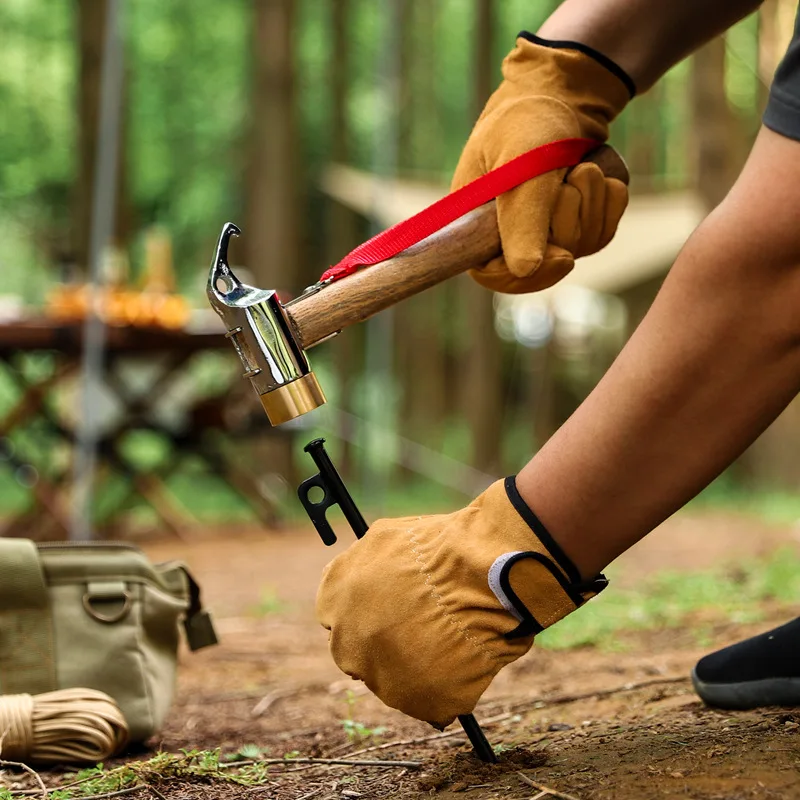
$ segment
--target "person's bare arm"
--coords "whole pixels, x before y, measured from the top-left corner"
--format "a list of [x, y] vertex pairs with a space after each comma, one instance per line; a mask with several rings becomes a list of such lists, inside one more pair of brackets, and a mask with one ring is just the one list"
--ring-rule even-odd
[[640, 92], [646, 90], [673, 65], [759, 7], [763, 0], [565, 0], [540, 28], [537, 34], [546, 39], [579, 42], [593, 48], [612, 60], [630, 76]]
[[[368, 534], [327, 566], [317, 598], [317, 615], [329, 634], [332, 655], [343, 671], [362, 681], [387, 704], [440, 726], [472, 709], [497, 672], [529, 650], [535, 635], [581, 606], [608, 584], [600, 570], [706, 485], [769, 424], [800, 388], [800, 228], [794, 219], [800, 203], [800, 144], [764, 129], [735, 188], [686, 245], [646, 319], [592, 395], [517, 477], [496, 482], [465, 508], [449, 514], [375, 521]], [[642, 90], [684, 55], [759, 5], [751, 0], [566, 0], [539, 33], [551, 42], [522, 34], [504, 63], [504, 81], [490, 99], [465, 148], [454, 183], [460, 186], [492, 167], [541, 144], [576, 135], [606, 141], [608, 125], [632, 95], [627, 70]], [[497, 199], [503, 257], [478, 270], [478, 282], [510, 292], [543, 288], [567, 273], [576, 253], [594, 252], [566, 239], [588, 223], [612, 233], [619, 215], [605, 219], [612, 187], [623, 210], [625, 186], [581, 164], [570, 175], [584, 168], [585, 188], [567, 192], [560, 175], [544, 184], [545, 175]], [[554, 228], [559, 205], [570, 213]]]
[[800, 389], [800, 227], [796, 221], [800, 200], [800, 144], [763, 127], [747, 164], [731, 193], [697, 230], [679, 256], [647, 316], [594, 392], [517, 477], [519, 491], [585, 576], [592, 576], [690, 499], [723, 470], [773, 421]]

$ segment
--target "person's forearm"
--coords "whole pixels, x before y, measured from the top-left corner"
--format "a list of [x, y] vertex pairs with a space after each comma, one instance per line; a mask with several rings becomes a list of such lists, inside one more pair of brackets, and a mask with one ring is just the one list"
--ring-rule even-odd
[[575, 41], [591, 47], [608, 57], [626, 71], [640, 92], [649, 88], [673, 65], [759, 7], [763, 0], [565, 0], [537, 32], [546, 39]]
[[800, 234], [794, 219], [800, 198], [798, 156], [800, 145], [763, 128], [747, 166], [732, 192], [686, 244], [646, 318], [595, 391], [517, 477], [518, 490], [585, 576], [592, 576], [694, 496], [737, 457], [758, 436], [800, 390]]

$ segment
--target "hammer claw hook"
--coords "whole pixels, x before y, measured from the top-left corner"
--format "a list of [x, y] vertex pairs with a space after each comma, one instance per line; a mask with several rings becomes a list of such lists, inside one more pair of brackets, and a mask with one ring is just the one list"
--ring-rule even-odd
[[310, 367], [302, 347], [296, 340], [294, 329], [276, 291], [251, 286], [237, 279], [228, 262], [228, 249], [231, 238], [240, 235], [241, 231], [235, 224], [228, 222], [222, 227], [211, 264], [206, 290], [210, 305], [219, 316], [244, 368], [243, 377], [249, 379], [261, 401], [271, 423], [277, 426], [324, 404], [325, 397]]
[[231, 222], [226, 222], [219, 237], [214, 257], [209, 283], [216, 291], [225, 296], [241, 285], [229, 265], [228, 249], [231, 238], [241, 235], [241, 231], [238, 226]]

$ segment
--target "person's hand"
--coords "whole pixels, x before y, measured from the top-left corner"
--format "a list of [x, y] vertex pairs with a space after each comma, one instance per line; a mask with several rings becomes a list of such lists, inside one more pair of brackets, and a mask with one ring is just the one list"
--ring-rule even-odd
[[[504, 81], [491, 97], [474, 128], [455, 171], [451, 189], [458, 188], [535, 147], [563, 138], [584, 137], [606, 142], [609, 124], [630, 99], [635, 89], [625, 73], [602, 56], [569, 43], [548, 43], [534, 36], [532, 41], [520, 36], [516, 46], [503, 63]], [[629, 199], [625, 183], [605, 176], [596, 164], [582, 163], [569, 172], [565, 182], [565, 169], [549, 172], [499, 196], [496, 200], [502, 255], [469, 274], [482, 285], [495, 291], [511, 293], [531, 292], [549, 287], [565, 276], [574, 267], [574, 259], [601, 250], [612, 238]]]
[[372, 525], [365, 536], [326, 566], [317, 598], [317, 617], [330, 632], [330, 647], [334, 660], [346, 674], [363, 681], [386, 704], [441, 729], [457, 716], [470, 713], [498, 670], [530, 650], [535, 634], [562, 618], [606, 586], [603, 575], [582, 585], [576, 569], [520, 497], [513, 478], [495, 483], [466, 508], [451, 514], [381, 520]]

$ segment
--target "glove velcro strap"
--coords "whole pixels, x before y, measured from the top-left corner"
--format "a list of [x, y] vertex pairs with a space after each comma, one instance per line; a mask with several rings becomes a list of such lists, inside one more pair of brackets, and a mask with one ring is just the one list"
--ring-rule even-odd
[[[505, 635], [505, 639], [514, 639], [538, 634], [577, 608], [605, 588], [608, 582], [603, 575], [584, 583], [570, 583], [563, 573], [547, 555], [534, 551], [519, 551], [504, 554], [496, 559], [489, 571], [489, 585], [502, 606], [521, 623]], [[535, 576], [528, 575], [524, 582], [528, 603], [523, 602], [512, 586], [511, 575], [512, 568], [517, 564], [528, 560], [534, 564]], [[534, 603], [539, 606], [532, 611], [528, 606]]]

